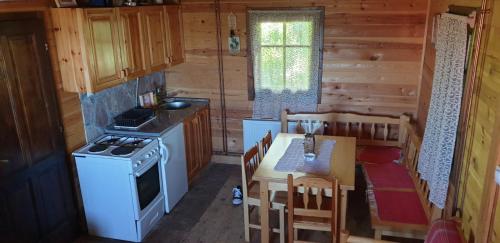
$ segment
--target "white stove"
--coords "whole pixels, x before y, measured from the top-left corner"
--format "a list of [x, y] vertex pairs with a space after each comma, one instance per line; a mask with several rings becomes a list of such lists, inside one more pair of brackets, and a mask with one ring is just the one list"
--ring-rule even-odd
[[165, 212], [163, 189], [160, 166], [161, 159], [159, 143], [157, 138], [106, 134], [73, 153], [76, 163], [89, 234], [104, 237], [130, 241], [140, 242], [159, 220]]

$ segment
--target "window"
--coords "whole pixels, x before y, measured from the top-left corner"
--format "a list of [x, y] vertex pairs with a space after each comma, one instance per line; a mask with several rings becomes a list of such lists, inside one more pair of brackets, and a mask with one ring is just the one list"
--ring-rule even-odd
[[293, 92], [308, 89], [311, 81], [311, 58], [313, 24], [309, 21], [291, 21], [289, 22], [266, 22], [260, 23], [260, 56], [256, 58], [258, 62], [260, 73], [260, 89], [269, 89], [275, 91], [280, 91], [284, 89], [289, 89]]
[[[255, 99], [254, 106], [254, 117], [259, 118], [277, 117], [283, 108], [301, 107], [301, 111], [315, 111], [316, 105], [320, 99], [322, 46], [323, 18], [324, 13], [322, 9], [316, 8], [306, 8], [304, 9], [265, 10], [249, 10], [248, 15], [249, 45], [249, 99]], [[279, 104], [270, 110], [269, 103]], [[261, 108], [266, 109], [267, 112], [257, 111]]]

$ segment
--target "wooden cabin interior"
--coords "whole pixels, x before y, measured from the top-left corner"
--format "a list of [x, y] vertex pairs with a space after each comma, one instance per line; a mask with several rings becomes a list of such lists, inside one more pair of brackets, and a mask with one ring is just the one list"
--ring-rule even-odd
[[500, 0], [0, 0], [0, 242], [286, 242], [500, 242], [500, 33]]

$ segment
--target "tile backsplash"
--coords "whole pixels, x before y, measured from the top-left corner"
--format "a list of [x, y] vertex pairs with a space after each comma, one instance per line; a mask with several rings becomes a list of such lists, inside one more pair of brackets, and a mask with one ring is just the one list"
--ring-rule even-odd
[[81, 94], [80, 97], [84, 122], [85, 133], [87, 142], [91, 141], [104, 133], [105, 127], [113, 122], [113, 118], [123, 112], [137, 106], [137, 99], [136, 94], [142, 94], [153, 90], [157, 87], [161, 87], [166, 85], [165, 76], [162, 72], [156, 72], [144, 77], [134, 80], [125, 83], [93, 94]]

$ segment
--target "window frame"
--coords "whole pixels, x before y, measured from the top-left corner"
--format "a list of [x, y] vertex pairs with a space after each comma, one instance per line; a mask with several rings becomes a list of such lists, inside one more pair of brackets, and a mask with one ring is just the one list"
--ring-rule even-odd
[[248, 100], [251, 101], [255, 100], [255, 89], [254, 70], [253, 66], [254, 62], [252, 52], [252, 42], [250, 34], [248, 32], [250, 29], [250, 11], [254, 10], [265, 11], [287, 11], [292, 10], [296, 11], [305, 10], [303, 11], [312, 10], [319, 10], [320, 14], [319, 25], [320, 23], [319, 34], [319, 50], [318, 57], [319, 55], [318, 70], [318, 83], [317, 98], [318, 96], [317, 104], [321, 104], [323, 66], [324, 39], [324, 31], [325, 7], [288, 7], [286, 8], [247, 8], [246, 15], [246, 26], [247, 34], [246, 38], [247, 44], [246, 52], [247, 58], [247, 80], [248, 96]]

